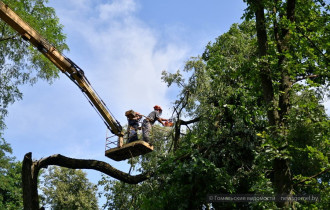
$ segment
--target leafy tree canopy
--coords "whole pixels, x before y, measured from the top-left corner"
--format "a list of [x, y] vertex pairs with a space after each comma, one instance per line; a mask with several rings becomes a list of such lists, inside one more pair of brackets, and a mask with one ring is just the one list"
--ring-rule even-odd
[[55, 210], [74, 209], [80, 210], [87, 209], [98, 209], [98, 207], [96, 195], [97, 187], [88, 181], [86, 177], [86, 173], [81, 170], [77, 170], [59, 167], [54, 166], [49, 168], [47, 173], [43, 177], [44, 181], [42, 183], [41, 189], [44, 196], [43, 201], [43, 205], [48, 206]]
[[[212, 43], [208, 44], [202, 56], [191, 58], [185, 65], [186, 76], [181, 72], [171, 73], [163, 72], [163, 80], [169, 85], [177, 84], [181, 89], [178, 100], [174, 102], [178, 120], [182, 117], [194, 119], [194, 124], [185, 130], [184, 135], [179, 131], [178, 147], [169, 154], [164, 161], [156, 163], [157, 173], [147, 185], [135, 191], [126, 185], [110, 182], [107, 188], [120, 193], [119, 198], [109, 197], [115, 203], [120, 198], [125, 198], [125, 204], [137, 194], [143, 199], [143, 205], [150, 209], [191, 209], [212, 207], [206, 201], [206, 194], [275, 194], [288, 189], [290, 194], [320, 194], [323, 200], [318, 203], [294, 203], [289, 205], [304, 208], [327, 208], [329, 189], [329, 162], [327, 154], [329, 153], [329, 119], [321, 103], [324, 95], [329, 94], [328, 87], [329, 82], [328, 57], [329, 47], [326, 40], [329, 40], [328, 20], [329, 7], [320, 1], [289, 1], [249, 1], [246, 16], [247, 20], [240, 25], [234, 24], [227, 33], [220, 36]], [[269, 208], [274, 209], [283, 205], [278, 203], [263, 202], [251, 203], [212, 203], [213, 207], [224, 208]], [[256, 16], [257, 12], [264, 12], [264, 29]], [[295, 6], [295, 19], [286, 19], [292, 11], [290, 7], [293, 2]], [[260, 35], [260, 27], [266, 32]]]
[[0, 209], [22, 209], [23, 205], [22, 201], [21, 170], [21, 163], [16, 161], [13, 157], [8, 156], [8, 153], [11, 154], [12, 150], [10, 146], [4, 139], [0, 138]]
[[[19, 88], [20, 85], [29, 83], [30, 84], [34, 84], [38, 78], [51, 82], [58, 77], [58, 71], [54, 65], [39, 52], [22, 39], [17, 32], [10, 28], [4, 21], [0, 20], [0, 103], [0, 130], [5, 129], [4, 118], [7, 114], [7, 106], [22, 98], [22, 94]], [[65, 43], [66, 36], [62, 33], [63, 26], [59, 24], [59, 20], [55, 13], [54, 9], [45, 5], [49, 0], [30, 0], [26, 1], [16, 0], [2, 0], [11, 8], [59, 50], [59, 51], [68, 50], [68, 47]]]

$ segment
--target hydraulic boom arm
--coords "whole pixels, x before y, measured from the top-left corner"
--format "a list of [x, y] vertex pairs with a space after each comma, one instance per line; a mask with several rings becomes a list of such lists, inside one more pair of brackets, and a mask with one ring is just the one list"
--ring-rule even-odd
[[24, 21], [14, 12], [6, 5], [0, 0], [0, 18], [4, 21], [9, 25], [21, 35], [22, 35], [23, 39], [28, 41], [32, 44], [42, 53], [76, 84], [82, 91], [86, 95], [88, 99], [102, 117], [106, 125], [110, 130], [111, 132], [119, 137], [119, 142], [122, 142], [123, 137], [124, 133], [123, 134], [122, 128], [119, 122], [113, 117], [103, 101], [99, 97], [92, 87], [87, 79], [84, 75], [84, 72], [74, 63], [69, 59], [64, 56], [35, 30]]

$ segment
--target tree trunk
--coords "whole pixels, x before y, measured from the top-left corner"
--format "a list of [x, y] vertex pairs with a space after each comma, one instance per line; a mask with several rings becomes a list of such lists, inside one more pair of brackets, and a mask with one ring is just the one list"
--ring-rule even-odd
[[[278, 67], [281, 73], [280, 87], [279, 106], [280, 110], [279, 115], [280, 118], [278, 127], [279, 127], [281, 131], [281, 135], [285, 138], [281, 140], [282, 145], [286, 145], [287, 141], [286, 137], [287, 117], [290, 107], [290, 94], [292, 83], [289, 73], [288, 67], [284, 67], [287, 61], [285, 55], [280, 55], [278, 62]], [[288, 195], [292, 193], [293, 186], [289, 163], [289, 159], [279, 158], [274, 159], [274, 183], [273, 183], [276, 194], [284, 194]], [[290, 31], [286, 28], [281, 28], [281, 35], [277, 35], [280, 39], [277, 43], [277, 48], [281, 50], [278, 52], [285, 53], [290, 52], [290, 42], [289, 44], [290, 36]], [[289, 20], [293, 23], [295, 19], [295, 10], [296, 0], [287, 0], [286, 17]], [[283, 203], [278, 203], [277, 207], [284, 208], [288, 208], [293, 203], [288, 201]]]
[[[291, 174], [288, 161], [282, 158], [276, 158], [274, 161], [274, 168], [273, 166], [274, 172], [274, 179], [273, 183], [275, 192], [280, 195], [287, 195], [291, 193], [292, 185]], [[282, 207], [284, 206], [279, 206]]]
[[262, 85], [263, 92], [263, 96], [266, 103], [268, 109], [267, 114], [269, 121], [270, 126], [276, 126], [279, 117], [277, 111], [275, 108], [275, 99], [273, 85], [269, 67], [268, 63], [264, 60], [267, 53], [267, 32], [265, 23], [264, 8], [262, 1], [258, 0], [250, 3], [255, 6], [256, 26], [257, 31], [258, 49], [259, 58], [261, 59], [260, 70], [260, 77]]
[[[288, 112], [289, 106], [289, 92], [291, 87], [290, 78], [288, 74], [288, 70], [283, 68], [284, 57], [279, 59], [278, 69], [281, 73], [280, 95], [278, 107], [280, 108], [280, 112], [277, 111], [275, 103], [275, 94], [274, 92], [270, 69], [266, 61], [262, 60], [268, 55], [267, 50], [267, 34], [264, 11], [264, 2], [261, 0], [257, 0], [248, 2], [253, 6], [255, 11], [257, 35], [258, 49], [259, 56], [262, 62], [260, 66], [260, 76], [262, 84], [264, 99], [268, 108], [267, 114], [268, 116], [269, 124], [273, 129], [272, 137], [274, 141], [278, 141], [284, 144], [286, 140], [280, 137], [281, 126], [285, 126], [285, 117]], [[273, 184], [276, 195], [290, 194], [292, 189], [292, 179], [288, 159], [280, 158], [275, 158], [273, 162], [274, 178]], [[278, 46], [281, 51], [288, 49], [287, 42], [283, 42], [287, 37], [287, 31], [282, 28], [281, 40], [278, 40]], [[287, 13], [288, 20], [293, 20], [295, 0], [288, 0]], [[276, 205], [281, 208], [284, 207], [288, 207], [292, 204], [289, 202], [280, 202]], [[275, 34], [275, 38], [279, 38], [279, 34]], [[278, 32], [277, 28], [274, 29], [275, 33]], [[273, 26], [277, 27], [276, 22]]]
[[39, 209], [39, 203], [37, 185], [37, 178], [34, 174], [34, 170], [32, 158], [32, 152], [25, 154], [22, 166], [22, 172], [23, 202], [24, 210], [34, 210]]
[[176, 151], [178, 149], [179, 145], [179, 143], [181, 135], [180, 136], [181, 132], [180, 134], [181, 130], [181, 120], [179, 120], [175, 123], [174, 132], [175, 130], [174, 135], [173, 142], [174, 146], [173, 144], [173, 150]]

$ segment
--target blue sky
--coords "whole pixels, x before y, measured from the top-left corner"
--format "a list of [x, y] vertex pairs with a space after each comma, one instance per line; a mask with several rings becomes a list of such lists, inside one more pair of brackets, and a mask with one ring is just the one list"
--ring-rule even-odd
[[[70, 52], [64, 53], [85, 71], [86, 76], [117, 119], [124, 125], [126, 121], [124, 114], [126, 110], [133, 109], [145, 115], [149, 113], [155, 104], [163, 105], [164, 111], [163, 118], [170, 113], [171, 104], [174, 100], [177, 93], [175, 88], [168, 88], [160, 79], [162, 70], [173, 72], [181, 68], [190, 57], [202, 54], [206, 44], [228, 30], [231, 24], [241, 22], [241, 18], [245, 5], [242, 0], [169, 0], [165, 1], [155, 0], [104, 0], [100, 1], [86, 0], [50, 0], [49, 5], [54, 7], [66, 34]], [[25, 153], [32, 152], [35, 160], [55, 154], [60, 154], [75, 158], [95, 159], [105, 161], [121, 170], [128, 172], [129, 166], [126, 162], [116, 162], [109, 159], [104, 156], [106, 128], [102, 121], [76, 86], [66, 76], [63, 75], [51, 85], [40, 80], [36, 85], [22, 87], [24, 96], [23, 100], [15, 103], [9, 109], [9, 115], [6, 120], [5, 138], [11, 145], [18, 160], [22, 160]], [[89, 179], [95, 183], [101, 177], [99, 172], [88, 171]]]

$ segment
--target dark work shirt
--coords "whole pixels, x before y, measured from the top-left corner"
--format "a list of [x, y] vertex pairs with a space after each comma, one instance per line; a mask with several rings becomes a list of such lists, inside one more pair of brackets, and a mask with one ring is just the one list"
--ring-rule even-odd
[[160, 118], [160, 115], [158, 111], [152, 111], [147, 117], [152, 125], [153, 124]]
[[136, 129], [139, 127], [139, 120], [136, 120], [128, 119], [128, 124]]

